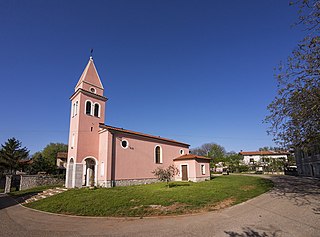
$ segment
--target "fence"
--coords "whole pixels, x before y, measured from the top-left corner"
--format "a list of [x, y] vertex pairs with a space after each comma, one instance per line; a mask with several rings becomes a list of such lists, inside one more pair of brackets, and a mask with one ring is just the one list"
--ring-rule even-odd
[[11, 192], [12, 188], [16, 190], [24, 190], [40, 186], [51, 185], [63, 185], [64, 183], [64, 179], [60, 177], [56, 177], [47, 175], [6, 175], [5, 193]]

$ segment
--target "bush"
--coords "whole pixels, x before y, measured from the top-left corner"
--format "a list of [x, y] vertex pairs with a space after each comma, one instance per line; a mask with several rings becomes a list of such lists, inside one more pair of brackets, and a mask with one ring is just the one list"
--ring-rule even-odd
[[[167, 184], [171, 181], [173, 177], [179, 173], [178, 169], [173, 165], [171, 165], [166, 168], [160, 167], [159, 167], [152, 172], [158, 179], [158, 180], [162, 181], [166, 181], [167, 183]], [[169, 184], [168, 187], [170, 187]]]
[[240, 167], [239, 165], [239, 170], [240, 174], [242, 172], [247, 172], [249, 170], [249, 166], [245, 165], [241, 165]]

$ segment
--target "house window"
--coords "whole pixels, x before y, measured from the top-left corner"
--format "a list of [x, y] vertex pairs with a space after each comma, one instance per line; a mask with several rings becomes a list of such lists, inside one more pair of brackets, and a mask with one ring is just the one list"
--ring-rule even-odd
[[122, 140], [121, 142], [120, 140], [121, 146], [122, 148], [127, 149], [128, 147], [128, 141], [126, 140]]
[[250, 163], [254, 163], [254, 158], [250, 158]]
[[205, 165], [201, 165], [201, 174], [204, 175], [205, 175]]
[[92, 102], [88, 101], [86, 103], [86, 113], [87, 115], [91, 115], [91, 103]]
[[162, 163], [162, 150], [160, 146], [159, 145], [155, 147], [155, 163], [159, 164]]
[[96, 103], [94, 106], [94, 115], [95, 117], [99, 117], [99, 106], [100, 108], [99, 104]]

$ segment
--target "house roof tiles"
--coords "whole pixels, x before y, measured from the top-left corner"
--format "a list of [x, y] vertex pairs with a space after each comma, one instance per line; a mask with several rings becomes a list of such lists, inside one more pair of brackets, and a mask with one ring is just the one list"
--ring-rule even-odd
[[121, 133], [125, 133], [138, 136], [149, 138], [157, 140], [165, 141], [166, 142], [173, 143], [184, 146], [188, 147], [191, 145], [184, 143], [180, 142], [170, 139], [152, 135], [139, 132], [134, 131], [121, 128], [111, 126], [103, 124], [100, 124], [100, 127], [106, 129], [110, 131], [120, 132]]
[[176, 161], [181, 160], [197, 159], [206, 160], [210, 161], [211, 159], [207, 157], [195, 155], [193, 154], [187, 154], [183, 155], [172, 160]]
[[247, 152], [243, 151], [238, 154], [243, 155], [288, 155], [291, 153], [283, 151], [278, 152], [274, 151], [249, 151]]

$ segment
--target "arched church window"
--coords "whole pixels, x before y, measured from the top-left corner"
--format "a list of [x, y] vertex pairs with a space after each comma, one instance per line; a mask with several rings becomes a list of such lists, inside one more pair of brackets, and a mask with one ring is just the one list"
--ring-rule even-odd
[[72, 108], [72, 117], [76, 116], [75, 115], [75, 103], [73, 103]]
[[162, 163], [162, 151], [160, 146], [156, 146], [155, 149], [155, 163], [159, 164]]
[[75, 114], [73, 115], [77, 115], [78, 107], [78, 101], [76, 101], [75, 106]]
[[86, 114], [89, 115], [91, 114], [91, 103], [92, 102], [88, 101], [86, 103]]
[[95, 104], [94, 107], [94, 116], [99, 117], [99, 106], [100, 108], [99, 104]]

